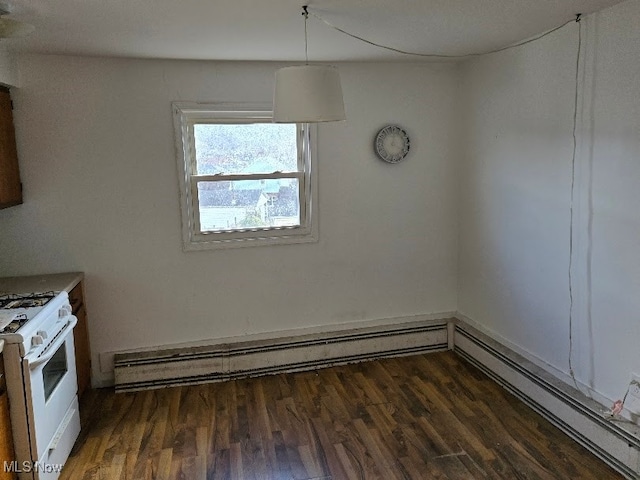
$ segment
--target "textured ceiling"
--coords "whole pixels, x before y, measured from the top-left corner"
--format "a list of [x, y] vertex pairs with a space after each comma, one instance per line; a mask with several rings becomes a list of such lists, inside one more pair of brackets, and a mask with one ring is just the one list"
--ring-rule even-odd
[[[150, 58], [295, 61], [304, 59], [304, 22], [301, 12], [303, 0], [13, 0], [11, 17], [36, 25], [36, 32], [25, 38], [0, 40], [1, 49], [58, 54]], [[586, 14], [617, 4], [619, 0], [309, 0], [309, 9], [333, 24], [350, 32], [383, 44], [406, 50], [431, 53], [456, 54], [483, 51], [507, 45], [543, 32], [574, 18], [576, 13]], [[308, 23], [309, 61], [416, 61], [415, 57], [388, 52], [360, 42], [332, 29], [316, 18], [310, 17]]]

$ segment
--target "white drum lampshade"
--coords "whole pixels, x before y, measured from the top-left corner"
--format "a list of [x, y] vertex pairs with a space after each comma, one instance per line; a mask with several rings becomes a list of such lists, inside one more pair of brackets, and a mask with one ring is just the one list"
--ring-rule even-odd
[[336, 67], [325, 65], [303, 65], [280, 68], [276, 72], [273, 121], [277, 123], [312, 123], [345, 120], [345, 114], [339, 73]]

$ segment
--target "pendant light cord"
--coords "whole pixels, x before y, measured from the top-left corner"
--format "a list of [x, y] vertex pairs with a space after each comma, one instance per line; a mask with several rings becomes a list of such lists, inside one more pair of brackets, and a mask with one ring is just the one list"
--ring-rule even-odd
[[399, 49], [380, 44], [349, 32], [333, 24], [314, 12], [309, 12], [307, 6], [303, 6], [303, 14], [305, 17], [305, 39], [306, 37], [306, 20], [309, 13], [322, 22], [331, 28], [348, 36], [373, 46], [401, 54], [421, 57], [442, 58], [463, 58], [479, 56], [504, 51], [531, 43], [553, 33], [571, 23], [580, 21], [581, 14], [577, 14], [575, 19], [569, 20], [554, 28], [536, 36], [520, 42], [492, 50], [458, 55], [437, 54], [412, 52]]
[[302, 6], [303, 10], [302, 14], [304, 17], [304, 23], [305, 45], [305, 64], [307, 65], [309, 64], [308, 57], [308, 40], [307, 25], [309, 13], [308, 10], [308, 6]]
[[[574, 207], [575, 185], [576, 158], [577, 150], [577, 126], [579, 91], [579, 73], [581, 56], [582, 36], [582, 32], [580, 20], [580, 15], [575, 19], [578, 24], [578, 41], [575, 68], [575, 87], [572, 136], [573, 140], [573, 147], [571, 163], [571, 179], [570, 202], [569, 255], [569, 266], [568, 270], [569, 290], [569, 350], [568, 359], [570, 376], [573, 381], [576, 388], [580, 391], [573, 367], [573, 277], [573, 260], [574, 228]], [[587, 394], [590, 398], [590, 395], [587, 388]]]

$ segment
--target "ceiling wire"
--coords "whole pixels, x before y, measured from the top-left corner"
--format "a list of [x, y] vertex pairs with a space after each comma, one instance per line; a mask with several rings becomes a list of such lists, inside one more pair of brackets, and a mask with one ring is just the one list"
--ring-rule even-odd
[[[572, 138], [573, 144], [571, 162], [570, 213], [569, 242], [569, 264], [568, 271], [569, 293], [569, 350], [568, 359], [570, 376], [577, 390], [581, 391], [578, 385], [573, 366], [573, 307], [574, 303], [573, 286], [573, 258], [574, 236], [574, 211], [575, 181], [577, 146], [577, 126], [579, 91], [579, 71], [581, 58], [582, 40], [582, 31], [580, 22], [582, 15], [577, 13], [575, 18], [567, 21], [558, 26], [529, 39], [503, 47], [487, 51], [456, 55], [411, 52], [383, 45], [351, 33], [333, 24], [314, 12], [309, 12], [305, 5], [303, 13], [305, 17], [305, 41], [306, 39], [306, 23], [309, 13], [331, 28], [348, 36], [373, 46], [397, 53], [414, 56], [437, 58], [462, 58], [475, 57], [504, 51], [515, 48], [534, 42], [551, 34], [574, 22], [578, 23], [578, 41], [575, 68], [575, 86], [573, 115]], [[592, 397], [587, 389], [587, 396]]]
[[[503, 47], [491, 50], [458, 55], [420, 53], [407, 51], [380, 44], [351, 33], [333, 24], [314, 12], [309, 12], [305, 5], [302, 12], [305, 17], [305, 56], [307, 47], [306, 41], [307, 31], [307, 21], [309, 13], [333, 29], [353, 38], [373, 46], [401, 54], [424, 57], [441, 58], [463, 58], [479, 56], [496, 53], [515, 48], [534, 42], [551, 34], [574, 22], [578, 23], [578, 41], [575, 68], [575, 86], [573, 116], [572, 137], [573, 143], [571, 163], [570, 212], [569, 243], [569, 266], [568, 270], [569, 292], [569, 350], [568, 359], [570, 376], [575, 385], [576, 389], [580, 390], [573, 367], [573, 306], [574, 302], [573, 287], [573, 274], [574, 218], [575, 179], [577, 146], [577, 127], [579, 84], [579, 73], [582, 43], [581, 14], [576, 14], [575, 18], [536, 36], [520, 42]], [[587, 389], [587, 396], [591, 396]]]
[[[456, 55], [419, 53], [407, 51], [380, 44], [351, 33], [333, 24], [314, 12], [308, 12], [308, 6], [303, 6], [303, 13], [305, 20], [305, 57], [308, 64], [307, 39], [307, 21], [310, 14], [331, 28], [350, 37], [379, 48], [406, 55], [436, 58], [464, 58], [481, 56], [504, 51], [515, 48], [534, 42], [551, 34], [574, 22], [578, 23], [578, 41], [575, 68], [576, 68], [572, 135], [573, 144], [571, 162], [570, 213], [569, 242], [569, 266], [568, 270], [569, 292], [569, 350], [568, 359], [570, 376], [577, 390], [582, 391], [579, 387], [573, 367], [573, 274], [574, 218], [575, 178], [577, 149], [577, 126], [579, 91], [579, 71], [581, 58], [582, 40], [581, 18], [583, 14], [576, 14], [575, 18], [567, 21], [558, 26], [529, 39], [503, 47], [487, 51]], [[629, 420], [616, 418], [612, 415], [609, 420], [629, 422]], [[592, 398], [588, 388], [585, 395]], [[622, 401], [622, 407], [627, 397], [626, 393]]]
[[349, 32], [333, 24], [316, 13], [312, 11], [308, 12], [308, 6], [303, 7], [305, 18], [305, 29], [306, 27], [306, 19], [309, 13], [316, 18], [331, 28], [348, 36], [373, 46], [401, 54], [421, 57], [442, 58], [463, 58], [480, 56], [503, 51], [522, 46], [540, 39], [555, 32], [556, 31], [573, 22], [579, 22], [582, 14], [577, 14], [575, 19], [569, 20], [554, 28], [536, 36], [520, 42], [492, 50], [458, 55], [423, 53], [413, 52], [395, 48], [380, 44]]

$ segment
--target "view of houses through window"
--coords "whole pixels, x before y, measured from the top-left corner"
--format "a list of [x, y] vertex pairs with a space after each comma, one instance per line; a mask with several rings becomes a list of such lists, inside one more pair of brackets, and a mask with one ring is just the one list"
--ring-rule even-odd
[[196, 171], [193, 177], [197, 184], [200, 228], [201, 232], [213, 232], [280, 227], [291, 227], [301, 225], [300, 205], [300, 160], [298, 150], [298, 127], [294, 124], [254, 123], [241, 124], [209, 123], [196, 123], [194, 127]]

